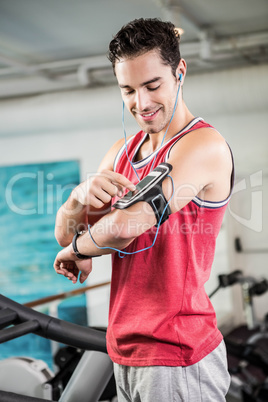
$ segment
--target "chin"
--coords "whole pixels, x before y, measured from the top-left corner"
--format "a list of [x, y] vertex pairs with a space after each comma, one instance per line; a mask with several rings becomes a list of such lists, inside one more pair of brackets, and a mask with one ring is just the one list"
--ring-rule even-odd
[[151, 129], [146, 130], [142, 130], [149, 134], [155, 134], [159, 133], [159, 130], [151, 128]]

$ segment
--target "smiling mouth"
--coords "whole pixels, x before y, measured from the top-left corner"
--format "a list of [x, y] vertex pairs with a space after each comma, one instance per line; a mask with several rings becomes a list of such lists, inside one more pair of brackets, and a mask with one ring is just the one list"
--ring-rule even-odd
[[160, 109], [157, 110], [152, 112], [144, 113], [136, 113], [141, 116], [143, 120], [150, 120], [154, 118], [156, 116]]
[[147, 117], [152, 116], [157, 112], [151, 112], [153, 113], [143, 114], [142, 115], [143, 117]]

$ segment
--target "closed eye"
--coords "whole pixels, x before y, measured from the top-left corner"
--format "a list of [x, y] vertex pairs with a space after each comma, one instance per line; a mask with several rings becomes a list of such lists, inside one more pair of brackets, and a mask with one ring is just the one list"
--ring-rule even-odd
[[133, 91], [135, 90], [128, 90], [130, 91], [126, 91], [125, 94], [126, 95], [130, 95], [135, 92]]
[[[151, 92], [154, 91], [155, 91], [161, 86], [159, 85], [156, 87], [147, 87], [147, 90]], [[126, 91], [125, 94], [126, 95], [130, 95], [134, 93], [136, 91], [129, 89], [131, 90]]]
[[153, 87], [153, 88], [150, 87], [146, 88], [150, 91], [154, 91], [157, 90], [160, 86], [159, 84], [157, 87]]

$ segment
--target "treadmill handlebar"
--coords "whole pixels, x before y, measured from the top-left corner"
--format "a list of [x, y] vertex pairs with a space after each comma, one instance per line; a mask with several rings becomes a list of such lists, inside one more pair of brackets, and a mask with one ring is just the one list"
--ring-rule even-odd
[[[16, 324], [19, 324], [27, 322], [38, 322], [39, 325], [31, 332], [42, 337], [47, 338], [74, 347], [86, 350], [93, 350], [107, 353], [106, 344], [106, 336], [105, 332], [87, 327], [85, 327], [52, 317], [48, 315], [38, 312], [20, 304], [0, 294], [0, 318], [7, 310], [15, 312], [14, 316], [13, 327], [8, 328], [10, 334], [12, 335], [12, 329], [14, 328], [14, 337], [11, 336], [10, 340], [16, 337]], [[3, 329], [0, 332], [0, 343], [5, 341], [5, 336], [3, 336], [3, 341], [1, 341], [1, 334], [8, 330]]]
[[1, 391], [0, 389], [0, 401], [3, 402], [55, 402], [55, 401], [44, 399], [33, 397], [22, 395], [11, 392]]

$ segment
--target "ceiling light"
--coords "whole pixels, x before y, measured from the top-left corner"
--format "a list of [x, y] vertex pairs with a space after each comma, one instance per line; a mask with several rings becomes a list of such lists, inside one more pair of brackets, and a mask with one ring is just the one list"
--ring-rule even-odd
[[184, 33], [184, 29], [177, 27], [175, 29], [179, 34], [181, 37]]

